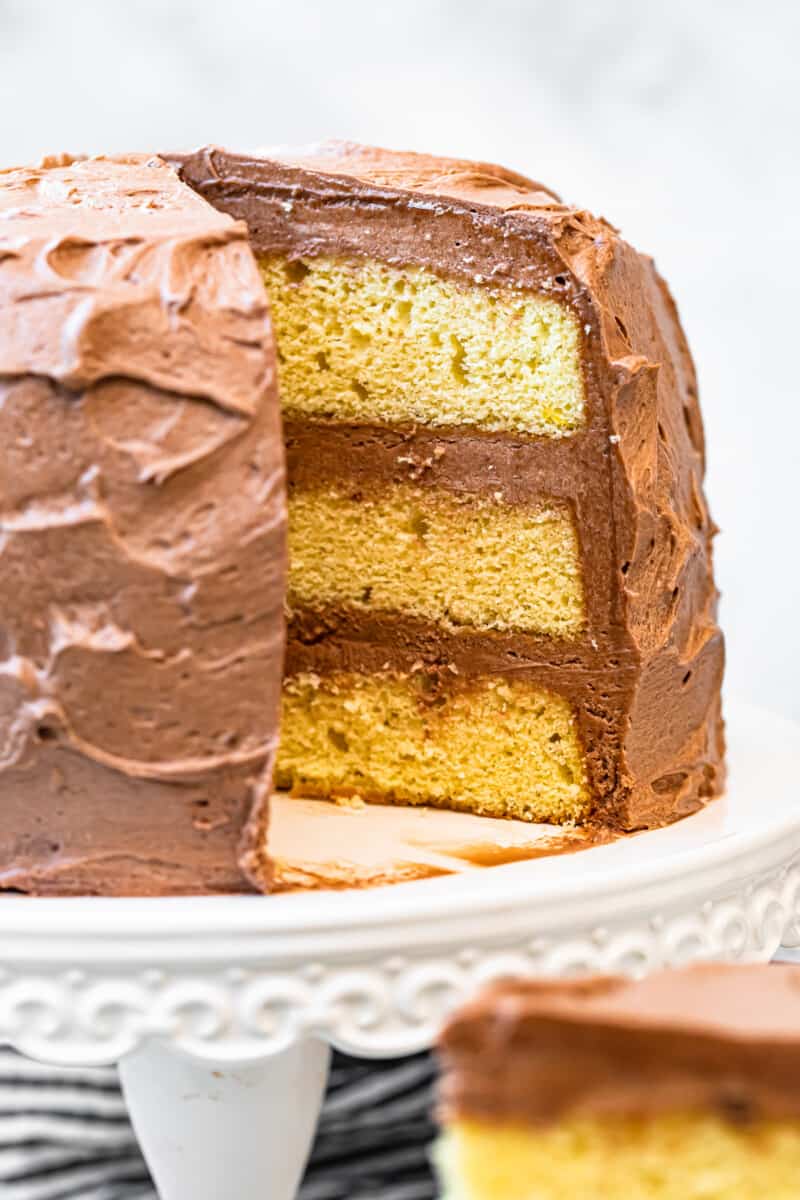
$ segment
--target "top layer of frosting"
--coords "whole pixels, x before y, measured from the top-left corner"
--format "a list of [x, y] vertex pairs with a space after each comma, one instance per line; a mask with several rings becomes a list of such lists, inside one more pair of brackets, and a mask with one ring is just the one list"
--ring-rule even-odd
[[285, 497], [273, 346], [265, 295], [243, 226], [211, 210], [159, 159], [138, 156], [115, 159], [57, 159], [0, 174], [0, 812], [0, 885], [34, 891], [150, 892], [240, 890], [248, 886], [238, 863], [242, 831], [262, 790], [275, 745], [283, 639]]
[[185, 187], [160, 159], [135, 156], [117, 159], [50, 159], [41, 166], [0, 172], [0, 244], [3, 304], [0, 310], [0, 375], [43, 375], [72, 389], [87, 387], [106, 377], [123, 376], [185, 395], [203, 396], [227, 411], [252, 417], [265, 387], [265, 298], [253, 267], [243, 227], [215, 211]]
[[484, 204], [503, 209], [543, 208], [552, 211], [567, 211], [558, 196], [544, 185], [499, 165], [405, 151], [399, 152], [342, 140], [330, 140], [302, 147], [272, 147], [259, 152], [264, 157], [315, 173], [338, 176], [379, 187], [395, 188]]
[[449, 1114], [547, 1121], [566, 1113], [603, 1116], [712, 1109], [735, 1121], [766, 1115], [800, 1115], [800, 1096], [796, 1084], [800, 1063], [800, 968], [793, 966], [712, 965], [655, 973], [638, 982], [614, 977], [597, 977], [584, 980], [502, 982], [491, 986], [454, 1016], [445, 1030], [440, 1044], [447, 1072], [442, 1093]]

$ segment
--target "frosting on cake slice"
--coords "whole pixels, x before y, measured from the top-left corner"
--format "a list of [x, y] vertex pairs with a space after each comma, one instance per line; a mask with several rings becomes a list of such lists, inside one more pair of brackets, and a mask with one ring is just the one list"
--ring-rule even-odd
[[800, 1176], [800, 968], [786, 965], [742, 966], [704, 965], [654, 975], [638, 983], [615, 977], [566, 982], [506, 982], [489, 987], [451, 1019], [439, 1043], [443, 1068], [439, 1111], [445, 1128], [437, 1154], [447, 1200], [567, 1200], [600, 1196], [616, 1200], [794, 1200]]
[[724, 658], [711, 565], [711, 524], [703, 495], [704, 449], [693, 367], [672, 301], [650, 260], [633, 251], [606, 222], [563, 204], [544, 187], [499, 167], [336, 143], [248, 157], [213, 148], [176, 160], [183, 177], [214, 205], [247, 222], [274, 312], [290, 487], [289, 632], [277, 780], [296, 794], [432, 804], [533, 820], [586, 822], [626, 830], [658, 825], [694, 810], [723, 786], [719, 692]]

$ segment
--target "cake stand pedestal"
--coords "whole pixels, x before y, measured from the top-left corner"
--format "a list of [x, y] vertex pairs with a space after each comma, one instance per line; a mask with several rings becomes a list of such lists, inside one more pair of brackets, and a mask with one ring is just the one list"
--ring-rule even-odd
[[188, 899], [3, 899], [0, 903], [0, 1039], [43, 1061], [66, 1064], [119, 1063], [131, 1115], [163, 1200], [291, 1200], [299, 1183], [322, 1099], [330, 1044], [360, 1056], [391, 1057], [429, 1047], [448, 1012], [481, 983], [501, 976], [609, 971], [637, 973], [701, 958], [768, 960], [782, 944], [800, 947], [800, 728], [746, 706], [729, 707], [730, 785], [726, 798], [672, 827], [574, 853], [370, 890]]
[[290, 1200], [296, 1193], [310, 1149], [325, 1092], [331, 1048], [319, 1038], [301, 1038], [284, 1050], [257, 1062], [234, 1066], [222, 1061], [215, 1065], [175, 1051], [161, 1043], [142, 1046], [119, 1063], [122, 1086], [132, 1123], [163, 1200]]

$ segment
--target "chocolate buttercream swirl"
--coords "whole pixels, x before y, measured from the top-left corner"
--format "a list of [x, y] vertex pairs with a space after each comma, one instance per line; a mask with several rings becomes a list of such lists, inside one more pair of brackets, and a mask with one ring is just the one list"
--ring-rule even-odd
[[285, 493], [272, 338], [265, 297], [243, 226], [212, 211], [158, 158], [57, 159], [0, 174], [0, 812], [0, 887], [37, 892], [159, 893], [240, 890], [266, 883], [260, 849], [243, 837], [265, 802], [275, 744], [283, 641], [282, 607], [285, 573]]

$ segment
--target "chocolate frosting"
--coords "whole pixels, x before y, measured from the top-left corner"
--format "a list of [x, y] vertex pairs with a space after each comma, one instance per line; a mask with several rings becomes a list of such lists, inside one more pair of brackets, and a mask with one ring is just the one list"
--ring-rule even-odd
[[[576, 703], [598, 823], [628, 829], [657, 825], [692, 811], [721, 789], [724, 776], [720, 689], [724, 658], [710, 552], [714, 530], [703, 495], [704, 446], [694, 370], [673, 302], [651, 260], [635, 252], [608, 223], [565, 204], [540, 184], [495, 166], [335, 143], [296, 152], [274, 151], [257, 158], [211, 148], [173, 159], [184, 178], [216, 207], [245, 220], [257, 255], [302, 258], [324, 255], [352, 261], [375, 259], [397, 266], [420, 266], [470, 286], [524, 289], [558, 299], [573, 308], [581, 329], [587, 416], [585, 429], [560, 441], [478, 433], [474, 430], [380, 429], [288, 422], [289, 484], [327, 481], [359, 490], [408, 479], [470, 495], [501, 490], [510, 503], [557, 495], [572, 504], [581, 547], [589, 619], [587, 633], [568, 643], [420, 629], [398, 615], [324, 611], [294, 613], [289, 632], [287, 670], [371, 669], [422, 657], [430, 672], [458, 687], [474, 674], [515, 672], [567, 695]], [[457, 683], [447, 665], [455, 660], [463, 670]]]
[[443, 1119], [471, 1118], [500, 1121], [554, 1122], [563, 1117], [644, 1117], [669, 1112], [710, 1111], [738, 1124], [768, 1117], [800, 1119], [800, 967], [787, 965], [705, 965], [653, 974], [640, 982], [606, 977], [557, 982], [502, 982], [492, 985], [452, 1017], [440, 1039], [439, 1050], [444, 1070], [440, 1093]]
[[191, 192], [160, 158], [76, 159], [65, 157], [0, 174], [0, 881], [0, 888], [39, 893], [85, 892], [111, 894], [236, 891], [267, 886], [261, 836], [276, 738], [284, 637], [282, 607], [285, 582], [285, 490], [272, 335], [264, 292], [243, 226], [216, 212]]

